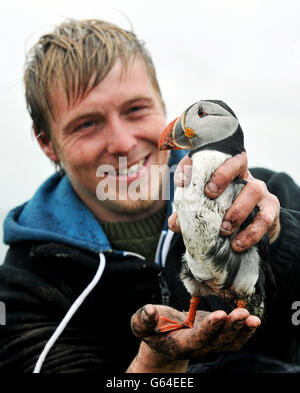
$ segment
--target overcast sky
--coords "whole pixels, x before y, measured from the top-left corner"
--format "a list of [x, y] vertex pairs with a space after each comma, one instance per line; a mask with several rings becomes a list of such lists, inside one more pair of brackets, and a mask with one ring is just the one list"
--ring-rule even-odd
[[[0, 45], [0, 84], [1, 110], [0, 123], [1, 140], [0, 149], [1, 171], [0, 215], [1, 225], [7, 211], [29, 199], [41, 182], [53, 172], [53, 167], [43, 155], [32, 137], [30, 119], [26, 112], [22, 79], [25, 54], [41, 35], [51, 30], [53, 26], [67, 18], [96, 18], [108, 20], [130, 30], [130, 23], [136, 34], [145, 41], [155, 63], [161, 87], [168, 111], [168, 121], [177, 116], [189, 105], [200, 99], [219, 99], [225, 101], [235, 111], [243, 128], [250, 166], [262, 166], [289, 173], [300, 185], [299, 163], [300, 115], [300, 2], [296, 0], [279, 1], [275, 0], [187, 0], [183, 1], [173, 0], [95, 0], [75, 1], [53, 0], [49, 2], [30, 0], [23, 1], [11, 0], [1, 4]], [[0, 258], [5, 248], [0, 245]]]

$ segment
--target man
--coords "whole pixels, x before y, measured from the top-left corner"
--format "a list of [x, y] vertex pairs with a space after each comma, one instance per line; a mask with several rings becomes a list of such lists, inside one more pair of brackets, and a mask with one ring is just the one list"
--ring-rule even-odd
[[[154, 333], [159, 314], [181, 318], [190, 298], [177, 278], [184, 247], [180, 233], [171, 236], [166, 227], [166, 220], [170, 216], [169, 226], [175, 231], [179, 231], [176, 214], [171, 215], [171, 203], [163, 198], [164, 169], [177, 163], [183, 156], [158, 151], [157, 144], [160, 133], [166, 122], [164, 105], [150, 56], [134, 35], [106, 22], [92, 21], [68, 21], [40, 39], [30, 52], [25, 71], [26, 98], [36, 137], [43, 151], [62, 171], [49, 178], [40, 188], [29, 202], [11, 211], [5, 223], [5, 239], [10, 248], [0, 274], [0, 299], [5, 302], [8, 313], [6, 326], [2, 328], [0, 364], [3, 369], [18, 372], [32, 372], [39, 356], [54, 331], [80, 294], [84, 294], [97, 270], [99, 255], [106, 265], [100, 280], [62, 331], [42, 364], [42, 372], [173, 372], [198, 371], [210, 361], [220, 362], [220, 354], [240, 350], [262, 323], [245, 309], [227, 310], [219, 298], [204, 299], [198, 312], [194, 328], [163, 334]], [[206, 189], [207, 196], [214, 198], [220, 194], [234, 177], [241, 176], [250, 182], [226, 214], [222, 229], [225, 235], [232, 233], [244, 220], [256, 204], [261, 209], [253, 223], [236, 237], [232, 245], [238, 252], [253, 245], [267, 232], [273, 247], [275, 276], [283, 281], [279, 286], [283, 307], [276, 323], [279, 328], [292, 329], [288, 320], [290, 301], [298, 292], [295, 282], [285, 289], [286, 279], [294, 276], [299, 258], [297, 243], [300, 233], [300, 218], [297, 212], [291, 213], [282, 209], [279, 220], [279, 204], [277, 198], [270, 194], [264, 183], [254, 178], [248, 173], [246, 155], [240, 155], [228, 161], [216, 171]], [[267, 339], [264, 352], [260, 341], [250, 339], [248, 352], [255, 353], [259, 347], [264, 355], [276, 357], [276, 367], [283, 359], [291, 364], [299, 346], [293, 352], [285, 345], [285, 355], [277, 342], [272, 354]], [[277, 192], [286, 208], [299, 210], [299, 198], [290, 200], [284, 193], [289, 189], [298, 197], [300, 190], [289, 178], [280, 176], [285, 183]], [[275, 189], [278, 185], [278, 176], [263, 169], [259, 175]], [[181, 181], [185, 157], [176, 174], [177, 183]], [[270, 311], [270, 322], [278, 310], [279, 301]], [[158, 177], [150, 170], [155, 167], [163, 169]], [[142, 340], [141, 346], [130, 330], [130, 315], [133, 333]], [[250, 372], [251, 359], [246, 354], [245, 361]], [[225, 356], [224, 368], [233, 359]]]

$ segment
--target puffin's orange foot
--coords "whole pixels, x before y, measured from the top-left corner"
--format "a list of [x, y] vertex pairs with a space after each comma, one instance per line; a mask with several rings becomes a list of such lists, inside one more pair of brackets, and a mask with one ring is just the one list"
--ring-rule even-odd
[[156, 333], [163, 333], [167, 332], [181, 329], [190, 327], [191, 326], [187, 326], [185, 323], [176, 321], [165, 317], [159, 317], [159, 320], [155, 330]]
[[166, 317], [159, 317], [159, 320], [155, 330], [158, 333], [162, 333], [177, 330], [184, 328], [193, 328], [197, 307], [199, 303], [200, 297], [196, 296], [193, 296], [190, 301], [190, 305], [188, 313], [185, 321], [184, 322], [180, 322], [170, 319]]
[[237, 300], [237, 307], [240, 308], [245, 308], [246, 304], [246, 300], [242, 299], [238, 299], [240, 300]]

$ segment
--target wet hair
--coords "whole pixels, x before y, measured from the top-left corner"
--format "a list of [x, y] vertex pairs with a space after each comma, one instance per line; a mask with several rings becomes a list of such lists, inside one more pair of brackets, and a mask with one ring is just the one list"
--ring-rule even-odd
[[152, 60], [143, 42], [139, 40], [133, 32], [125, 30], [113, 24], [100, 20], [91, 19], [78, 21], [71, 19], [64, 22], [56, 27], [52, 33], [43, 35], [27, 54], [24, 75], [26, 102], [33, 123], [33, 127], [37, 133], [44, 132], [51, 140], [50, 118], [54, 118], [53, 107], [53, 98], [50, 93], [53, 87], [58, 86], [63, 88], [68, 101], [80, 99], [102, 81], [112, 68], [118, 59], [122, 60], [123, 72], [127, 69], [128, 63], [138, 55], [144, 62], [153, 87], [158, 94], [164, 107], [163, 101]]

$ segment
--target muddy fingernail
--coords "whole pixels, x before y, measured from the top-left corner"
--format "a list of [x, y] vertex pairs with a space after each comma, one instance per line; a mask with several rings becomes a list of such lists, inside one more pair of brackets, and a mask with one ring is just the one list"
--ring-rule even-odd
[[243, 241], [236, 239], [238, 240], [234, 240], [233, 243], [233, 244], [236, 248], [240, 248], [238, 249], [242, 250], [244, 249], [244, 246], [242, 242]]
[[149, 317], [147, 312], [145, 308], [143, 308], [142, 311], [141, 315], [143, 319], [148, 319]]
[[207, 191], [209, 191], [209, 192], [214, 194], [218, 192], [218, 188], [215, 183], [211, 182], [208, 182], [206, 186]]
[[153, 318], [155, 314], [155, 310], [154, 307], [148, 305], [147, 307], [143, 307], [142, 310], [142, 314], [141, 314], [143, 319], [148, 320]]
[[221, 227], [222, 231], [227, 232], [231, 232], [233, 228], [233, 226], [231, 222], [227, 220], [224, 220], [222, 223]]

